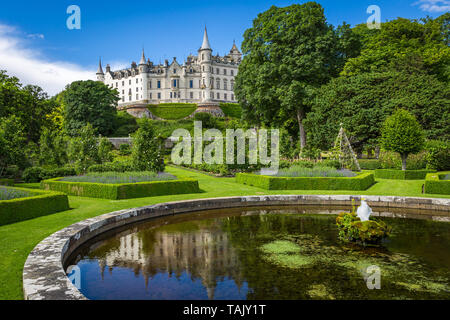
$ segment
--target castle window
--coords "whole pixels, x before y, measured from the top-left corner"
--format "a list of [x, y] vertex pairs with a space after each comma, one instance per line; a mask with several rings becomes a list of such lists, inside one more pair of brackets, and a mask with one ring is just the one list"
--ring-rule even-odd
[[220, 89], [220, 79], [217, 79], [216, 84], [216, 89]]
[[173, 93], [171, 91], [170, 93], [170, 97], [172, 100], [173, 96]]
[[216, 71], [217, 74], [220, 74], [219, 68], [217, 68]]
[[193, 99], [193, 92], [190, 92], [190, 99]]
[[234, 70], [231, 70], [231, 76], [234, 76]]
[[224, 100], [227, 100], [227, 94], [225, 92], [224, 96]]
[[122, 81], [122, 86], [126, 86], [125, 85], [124, 83], [126, 82]]
[[157, 81], [157, 88], [160, 89], [161, 87], [161, 81]]
[[232, 99], [234, 102], [235, 98], [234, 100], [234, 95], [232, 93], [231, 97], [231, 101]]
[[224, 90], [228, 90], [227, 87], [228, 89], [228, 84], [226, 79], [224, 79]]
[[175, 78], [173, 81], [173, 87], [176, 88], [177, 88], [177, 81]]
[[152, 94], [151, 92], [149, 96], [150, 100], [152, 100]]
[[136, 100], [139, 100], [139, 95], [137, 94], [136, 96]]
[[231, 89], [233, 92], [234, 88], [234, 80], [232, 80], [231, 83]]
[[177, 72], [177, 70], [175, 69], [173, 69], [173, 73], [176, 74]]
[[161, 99], [161, 93], [158, 93], [158, 99]]
[[202, 54], [202, 60], [206, 59], [205, 58], [204, 54]]
[[131, 85], [131, 78], [129, 81], [129, 85]]
[[220, 100], [220, 93], [217, 93], [217, 100]]
[[139, 82], [139, 79], [136, 79], [136, 84], [140, 83]]
[[224, 75], [227, 75], [227, 71], [228, 70], [224, 69]]
[[193, 88], [193, 80], [190, 80], [189, 83], [190, 88]]

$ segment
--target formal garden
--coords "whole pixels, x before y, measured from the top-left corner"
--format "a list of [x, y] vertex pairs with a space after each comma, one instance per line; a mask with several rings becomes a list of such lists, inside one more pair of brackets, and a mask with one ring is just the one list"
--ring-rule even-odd
[[[78, 222], [112, 212], [174, 201], [242, 196], [286, 195], [324, 195], [387, 196], [450, 199], [450, 93], [448, 83], [448, 66], [449, 62], [448, 34], [443, 31], [446, 17], [419, 21], [400, 18], [384, 23], [382, 30], [369, 30], [365, 25], [333, 27], [327, 23], [320, 4], [309, 3], [290, 7], [294, 23], [285, 25], [286, 33], [273, 40], [276, 34], [264, 31], [277, 16], [286, 14], [283, 8], [274, 7], [256, 18], [255, 25], [263, 25], [245, 34], [243, 49], [245, 57], [236, 80], [236, 95], [241, 103], [219, 105], [226, 117], [218, 118], [206, 113], [195, 113], [196, 105], [184, 104], [148, 105], [149, 111], [160, 120], [136, 119], [124, 111], [117, 111], [118, 92], [99, 82], [77, 80], [56, 96], [50, 97], [38, 86], [24, 85], [5, 71], [0, 71], [0, 257], [0, 299], [23, 299], [22, 271], [27, 257], [38, 243], [55, 232]], [[216, 129], [224, 134], [230, 129], [280, 129], [280, 168], [276, 175], [265, 175], [261, 162], [254, 164], [174, 164], [171, 157], [172, 147], [166, 144], [175, 129], [184, 129], [194, 134], [194, 121], [202, 121], [203, 130]], [[288, 238], [263, 244], [245, 238], [228, 220], [227, 229], [240, 242], [255, 245], [275, 267], [298, 269], [313, 262], [309, 251], [307, 260], [290, 260], [285, 257], [304, 250], [302, 243], [314, 251], [319, 244], [310, 238]], [[273, 45], [272, 52], [280, 54], [265, 61], [254, 59], [266, 50], [254, 39], [262, 37]], [[355, 207], [352, 214], [338, 216], [338, 223], [360, 223]], [[130, 138], [130, 143], [114, 147], [108, 137]], [[427, 282], [428, 294], [442, 292], [442, 284]], [[312, 27], [304, 19], [310, 14], [320, 17]], [[306, 56], [322, 63], [307, 64], [298, 62]], [[344, 238], [355, 231], [341, 228]], [[383, 225], [383, 233], [379, 240], [388, 234], [388, 225]], [[319, 287], [319, 297], [331, 297]], [[248, 227], [244, 220], [236, 222], [244, 229]], [[296, 47], [316, 48], [299, 52]], [[333, 251], [332, 256], [341, 256], [340, 251]], [[274, 70], [270, 77], [266, 76], [269, 69]], [[329, 42], [318, 46], [319, 40]], [[246, 148], [245, 159], [250, 158]], [[390, 222], [398, 228], [399, 222]]]

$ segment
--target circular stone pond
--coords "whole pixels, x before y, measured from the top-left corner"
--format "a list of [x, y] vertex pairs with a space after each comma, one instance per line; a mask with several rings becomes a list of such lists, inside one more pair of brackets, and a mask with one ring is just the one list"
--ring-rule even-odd
[[[416, 210], [374, 208], [374, 215], [393, 227], [392, 236], [378, 247], [365, 247], [339, 242], [336, 224], [336, 214], [345, 210], [349, 211], [352, 206], [324, 207], [296, 206], [252, 207], [219, 209], [158, 218], [120, 227], [94, 237], [75, 249], [65, 261], [65, 267], [76, 265], [80, 271], [80, 291], [87, 299], [100, 300], [109, 299], [160, 300], [211, 299], [242, 300], [289, 299], [450, 299], [450, 223], [434, 221], [431, 216]], [[381, 289], [368, 289], [368, 266], [377, 266], [380, 271]], [[448, 221], [448, 215], [442, 215], [439, 220]]]

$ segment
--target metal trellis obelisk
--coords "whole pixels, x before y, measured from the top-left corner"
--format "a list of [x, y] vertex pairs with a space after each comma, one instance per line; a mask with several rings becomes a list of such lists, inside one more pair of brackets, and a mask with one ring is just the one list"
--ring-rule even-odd
[[[348, 138], [343, 127], [343, 125], [341, 122], [341, 127], [337, 138], [335, 144], [335, 149], [339, 148], [339, 162], [340, 162], [342, 166], [350, 165], [352, 164], [356, 167], [357, 171], [361, 171], [361, 169], [359, 163], [350, 143]], [[347, 163], [350, 159], [351, 163]]]

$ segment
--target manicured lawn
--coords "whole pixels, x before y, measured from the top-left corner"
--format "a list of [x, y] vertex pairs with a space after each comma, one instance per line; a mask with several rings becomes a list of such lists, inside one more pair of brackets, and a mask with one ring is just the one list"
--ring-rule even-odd
[[[450, 196], [428, 195], [422, 195], [422, 186], [425, 181], [377, 180], [376, 184], [366, 191], [355, 192], [341, 191], [270, 191], [235, 183], [235, 178], [217, 178], [195, 172], [169, 167], [167, 171], [181, 178], [194, 178], [199, 180], [200, 187], [204, 192], [199, 194], [177, 195], [115, 201], [109, 200], [75, 197], [69, 197], [71, 210], [10, 225], [0, 227], [0, 300], [23, 299], [22, 286], [22, 269], [28, 255], [39, 242], [53, 233], [76, 222], [113, 211], [165, 202], [201, 198], [207, 198], [233, 196], [273, 194], [343, 194], [366, 195], [388, 195], [441, 198], [450, 198]], [[39, 184], [24, 184], [20, 187], [35, 188]]]

